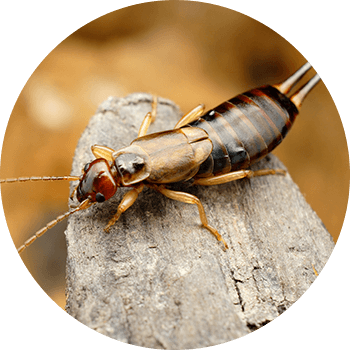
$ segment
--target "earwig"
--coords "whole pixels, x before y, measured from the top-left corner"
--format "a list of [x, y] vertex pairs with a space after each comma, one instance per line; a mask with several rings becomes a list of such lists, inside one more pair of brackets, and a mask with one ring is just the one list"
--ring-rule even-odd
[[287, 95], [312, 66], [308, 62], [287, 79], [279, 84], [262, 86], [239, 95], [223, 103], [204, 114], [205, 105], [200, 105], [184, 115], [171, 130], [146, 135], [148, 128], [156, 118], [157, 98], [153, 100], [151, 112], [147, 113], [142, 123], [137, 138], [130, 145], [119, 150], [115, 150], [105, 146], [94, 145], [90, 148], [96, 159], [85, 165], [80, 176], [43, 177], [21, 177], [0, 180], [0, 183], [8, 183], [34, 181], [54, 181], [58, 180], [79, 181], [70, 198], [76, 197], [79, 205], [50, 222], [17, 248], [20, 253], [48, 230], [67, 217], [96, 203], [104, 202], [114, 196], [119, 187], [129, 187], [130, 191], [125, 194], [120, 203], [116, 212], [105, 228], [106, 232], [133, 203], [146, 185], [173, 200], [197, 205], [202, 225], [208, 230], [228, 249], [227, 244], [217, 230], [209, 224], [203, 206], [198, 198], [191, 194], [173, 190], [171, 186], [181, 183], [206, 186], [222, 184], [244, 178], [278, 174], [282, 175], [286, 172], [281, 169], [265, 169], [254, 171], [248, 169], [251, 165], [264, 157], [282, 142], [293, 124], [304, 99], [320, 80], [318, 73], [289, 98]]

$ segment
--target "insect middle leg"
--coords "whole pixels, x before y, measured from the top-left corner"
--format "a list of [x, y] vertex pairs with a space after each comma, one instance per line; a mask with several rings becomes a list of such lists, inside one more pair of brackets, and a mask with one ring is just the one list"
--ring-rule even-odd
[[216, 176], [204, 178], [199, 178], [194, 181], [193, 185], [202, 185], [206, 186], [215, 185], [226, 183], [240, 179], [244, 178], [248, 178], [269, 175], [285, 175], [286, 171], [282, 169], [261, 169], [256, 171], [248, 170], [241, 170], [228, 173]]
[[181, 127], [196, 120], [200, 118], [200, 117], [203, 113], [205, 109], [205, 108], [204, 104], [201, 104], [199, 105], [184, 115], [183, 116], [178, 122], [175, 126], [174, 129], [180, 128]]
[[153, 96], [152, 107], [152, 111], [146, 114], [146, 115], [142, 123], [141, 124], [139, 131], [138, 136], [139, 137], [146, 135], [148, 129], [150, 125], [150, 124], [154, 122], [156, 118], [156, 113], [158, 102], [157, 97], [155, 96]]
[[118, 207], [116, 214], [112, 217], [107, 225], [104, 230], [107, 232], [109, 231], [110, 227], [114, 225], [116, 221], [120, 218], [121, 214], [124, 212], [133, 205], [136, 200], [138, 196], [142, 191], [144, 187], [143, 183], [142, 182], [139, 186], [135, 187], [130, 191], [125, 194]]
[[218, 241], [220, 241], [224, 244], [225, 249], [229, 249], [226, 243], [222, 237], [215, 228], [211, 227], [208, 222], [203, 206], [199, 199], [195, 196], [185, 192], [180, 192], [167, 189], [162, 186], [150, 186], [167, 197], [171, 199], [186, 203], [192, 204], [196, 204], [198, 208], [201, 221], [203, 226], [208, 230], [216, 237]]

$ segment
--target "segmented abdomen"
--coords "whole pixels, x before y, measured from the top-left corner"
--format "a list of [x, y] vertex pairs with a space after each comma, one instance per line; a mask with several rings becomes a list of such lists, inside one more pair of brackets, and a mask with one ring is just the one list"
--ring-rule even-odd
[[202, 164], [196, 176], [209, 176], [246, 168], [272, 151], [283, 139], [291, 127], [298, 113], [297, 109], [290, 99], [272, 86], [265, 86], [258, 89], [254, 89], [230, 99], [207, 113], [199, 119], [189, 124], [194, 127], [198, 127], [204, 129], [213, 143], [213, 150], [210, 157]]

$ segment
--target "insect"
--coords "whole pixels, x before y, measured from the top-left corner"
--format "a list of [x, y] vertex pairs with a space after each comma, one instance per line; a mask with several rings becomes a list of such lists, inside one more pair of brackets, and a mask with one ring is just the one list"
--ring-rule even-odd
[[209, 231], [228, 249], [227, 244], [217, 230], [209, 224], [203, 206], [198, 198], [189, 193], [173, 190], [172, 185], [182, 183], [207, 186], [221, 184], [241, 179], [267, 175], [286, 174], [283, 169], [264, 169], [253, 171], [248, 169], [250, 165], [264, 157], [280, 144], [290, 129], [304, 99], [320, 80], [318, 73], [289, 98], [287, 95], [312, 66], [307, 62], [284, 82], [274, 85], [267, 85], [241, 94], [223, 103], [204, 114], [205, 105], [200, 105], [184, 115], [171, 130], [146, 135], [149, 127], [156, 117], [157, 99], [153, 100], [151, 112], [147, 113], [142, 123], [137, 137], [130, 145], [119, 150], [115, 150], [105, 146], [93, 145], [91, 149], [95, 159], [84, 166], [81, 175], [56, 177], [25, 177], [2, 179], [0, 183], [9, 183], [33, 181], [49, 181], [58, 180], [79, 181], [71, 195], [71, 200], [75, 196], [79, 204], [50, 222], [17, 248], [20, 253], [48, 230], [72, 214], [85, 209], [96, 203], [104, 202], [114, 196], [120, 186], [131, 188], [123, 197], [116, 212], [107, 225], [105, 231], [109, 230], [126, 210], [134, 203], [146, 185], [171, 199], [197, 205], [202, 225]]

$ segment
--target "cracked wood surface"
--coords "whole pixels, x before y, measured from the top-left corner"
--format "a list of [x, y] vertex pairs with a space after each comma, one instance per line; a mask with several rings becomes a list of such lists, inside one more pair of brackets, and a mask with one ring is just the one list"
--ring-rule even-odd
[[[180, 349], [205, 347], [233, 340], [259, 328], [277, 317], [299, 299], [316, 278], [313, 268], [319, 273], [327, 261], [334, 246], [332, 239], [319, 218], [306, 202], [291, 177], [287, 176], [268, 176], [241, 180], [227, 184], [207, 187], [191, 187], [185, 190], [197, 196], [202, 202], [211, 225], [216, 227], [230, 247], [225, 253], [213, 235], [201, 227], [196, 206], [173, 201], [150, 189], [145, 189], [134, 204], [106, 234], [103, 229], [114, 213], [125, 189], [120, 189], [112, 199], [70, 216], [66, 233], [68, 249], [67, 266], [67, 312], [81, 322], [99, 332], [115, 339], [132, 344], [152, 348]], [[142, 120], [151, 107], [152, 96], [148, 94], [133, 94], [123, 98], [110, 98], [102, 104], [84, 132], [78, 144], [73, 163], [72, 174], [80, 174], [85, 163], [93, 159], [90, 146], [98, 143], [116, 149], [126, 146], [135, 138]], [[150, 126], [149, 132], [171, 129], [180, 118], [181, 112], [173, 102], [160, 98], [156, 122]], [[285, 168], [275, 156], [269, 156], [251, 168]]]

